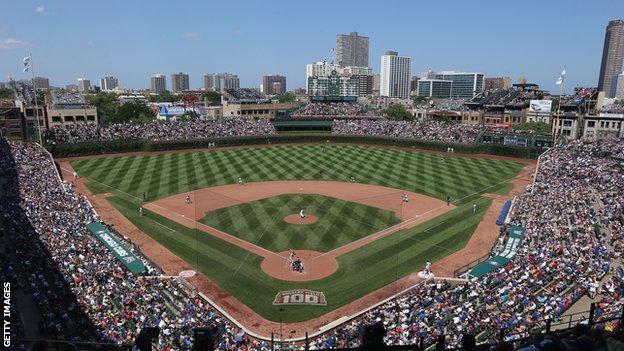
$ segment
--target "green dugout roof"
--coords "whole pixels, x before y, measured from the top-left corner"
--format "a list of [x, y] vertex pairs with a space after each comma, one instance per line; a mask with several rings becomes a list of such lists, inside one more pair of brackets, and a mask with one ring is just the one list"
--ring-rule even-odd
[[96, 222], [92, 222], [86, 225], [89, 231], [99, 239], [114, 255], [123, 264], [134, 274], [145, 274], [146, 268], [142, 261], [135, 255], [101, 223]]
[[511, 226], [508, 230], [509, 237], [501, 252], [484, 262], [481, 263], [473, 268], [468, 272], [469, 276], [480, 278], [492, 271], [493, 271], [505, 265], [513, 260], [517, 251], [523, 240], [526, 229], [521, 226]]

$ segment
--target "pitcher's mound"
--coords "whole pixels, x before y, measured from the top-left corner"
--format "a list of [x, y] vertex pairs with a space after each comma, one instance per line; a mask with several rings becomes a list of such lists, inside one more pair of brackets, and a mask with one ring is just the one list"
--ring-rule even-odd
[[284, 221], [291, 224], [310, 224], [314, 223], [318, 220], [316, 216], [310, 214], [306, 214], [305, 218], [301, 218], [299, 214], [292, 214], [283, 218], [283, 222]]

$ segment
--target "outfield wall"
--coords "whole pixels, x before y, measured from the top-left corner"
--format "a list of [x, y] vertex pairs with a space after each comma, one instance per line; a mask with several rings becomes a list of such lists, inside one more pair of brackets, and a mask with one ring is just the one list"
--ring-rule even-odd
[[46, 149], [55, 157], [67, 157], [141, 151], [145, 152], [218, 147], [299, 143], [347, 143], [419, 148], [428, 150], [445, 151], [451, 146], [457, 153], [474, 154], [485, 154], [536, 159], [546, 149], [509, 146], [492, 144], [471, 144], [449, 143], [400, 138], [353, 135], [342, 135], [310, 133], [310, 134], [232, 137], [192, 140], [166, 141], [156, 141], [134, 140], [56, 144], [46, 145]]

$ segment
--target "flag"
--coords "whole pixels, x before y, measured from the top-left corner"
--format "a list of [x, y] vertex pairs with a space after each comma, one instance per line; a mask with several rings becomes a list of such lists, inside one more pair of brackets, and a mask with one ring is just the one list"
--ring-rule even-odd
[[556, 85], [561, 85], [563, 82], [563, 77], [559, 77], [556, 82]]
[[28, 56], [23, 58], [23, 72], [25, 72], [29, 71], [30, 59], [31, 59], [30, 55]]
[[566, 72], [566, 71], [565, 67], [564, 67], [561, 73], [561, 76], [565, 76]]

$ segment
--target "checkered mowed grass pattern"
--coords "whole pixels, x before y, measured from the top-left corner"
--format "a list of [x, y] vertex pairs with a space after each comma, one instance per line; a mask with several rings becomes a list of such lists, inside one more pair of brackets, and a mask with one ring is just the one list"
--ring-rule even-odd
[[[275, 321], [296, 322], [319, 316], [422, 268], [427, 259], [436, 261], [464, 247], [483, 217], [491, 202], [489, 198], [471, 194], [506, 190], [506, 180], [513, 178], [523, 166], [519, 163], [481, 158], [448, 157], [376, 147], [315, 145], [293, 146], [250, 148], [173, 153], [147, 156], [127, 156], [73, 161], [72, 165], [80, 175], [88, 180], [88, 186], [96, 193], [108, 192], [115, 195], [107, 200], [142, 231], [205, 274], [222, 288], [265, 318]], [[152, 200], [199, 188], [235, 183], [240, 175], [247, 182], [273, 180], [308, 180], [313, 179], [346, 181], [353, 176], [357, 182], [380, 185], [412, 191], [443, 199], [448, 195], [453, 198], [457, 208], [411, 229], [402, 230], [339, 257], [339, 270], [328, 278], [310, 282], [293, 282], [274, 279], [261, 270], [262, 257], [210, 235], [206, 235], [150, 212], [141, 217], [137, 209], [143, 192]], [[301, 288], [324, 291], [329, 305], [320, 307], [292, 306], [281, 312], [271, 304], [277, 291]], [[479, 207], [475, 214], [472, 210], [473, 201]]]
[[[479, 158], [441, 157], [437, 155], [369, 147], [309, 145], [304, 146], [282, 146], [266, 148], [249, 148], [203, 152], [174, 153], [148, 156], [127, 156], [75, 161], [71, 165], [84, 177], [91, 178], [101, 184], [140, 197], [144, 193], [152, 200], [198, 188], [235, 183], [240, 176], [247, 182], [274, 180], [307, 180], [311, 179], [348, 181], [353, 176], [356, 182], [380, 185], [412, 191], [442, 199], [449, 195], [456, 201], [475, 193], [494, 191], [500, 182], [514, 177], [522, 165], [514, 162]], [[111, 189], [102, 188], [94, 189], [105, 193]]]
[[[202, 219], [203, 223], [275, 252], [285, 251], [292, 248], [313, 250], [325, 252], [399, 223], [399, 219], [391, 212], [377, 208], [329, 197], [317, 195], [290, 195], [282, 195], [216, 210], [209, 213]], [[297, 214], [303, 207], [308, 214], [314, 214], [319, 220], [315, 223], [304, 225], [285, 223], [282, 218], [288, 215]]]

